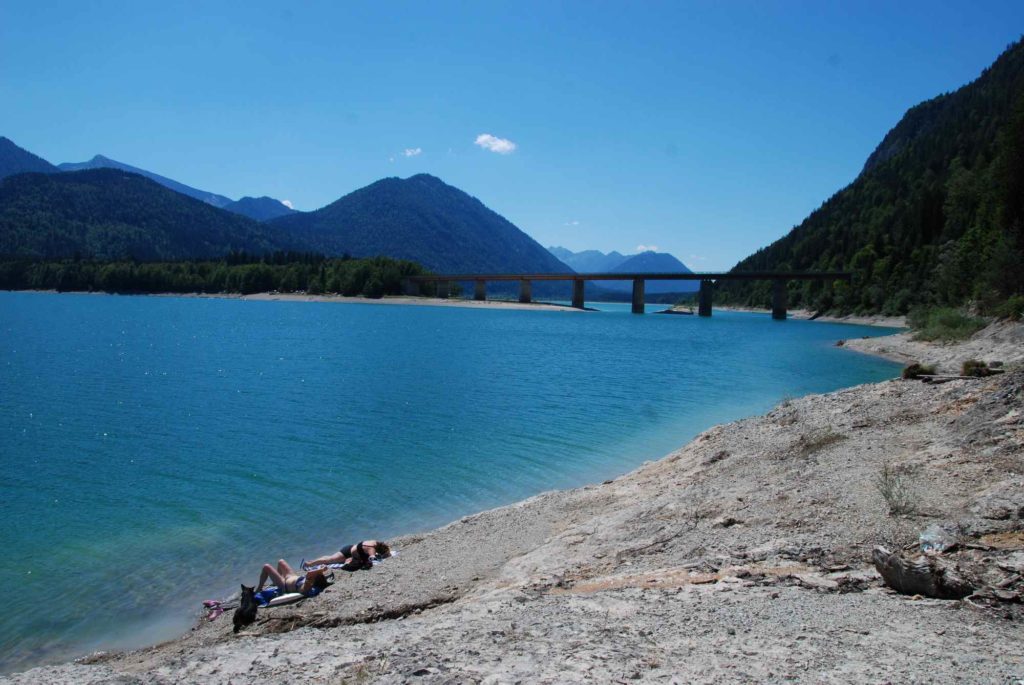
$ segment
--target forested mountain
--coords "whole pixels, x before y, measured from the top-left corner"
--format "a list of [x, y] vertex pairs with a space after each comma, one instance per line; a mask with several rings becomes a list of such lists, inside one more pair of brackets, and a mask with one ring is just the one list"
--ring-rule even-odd
[[21, 148], [5, 137], [0, 136], [0, 179], [16, 174], [28, 172], [53, 173], [59, 171], [56, 167], [45, 160]]
[[29, 172], [52, 173], [63, 171], [76, 171], [105, 168], [117, 169], [141, 175], [150, 179], [163, 186], [216, 207], [225, 209], [260, 221], [264, 221], [294, 213], [292, 209], [286, 206], [276, 199], [264, 196], [258, 198], [246, 196], [235, 202], [222, 195], [198, 189], [149, 171], [132, 166], [97, 154], [89, 161], [77, 163], [62, 163], [56, 166], [19, 147], [5, 137], [0, 137], [0, 178], [19, 173]]
[[47, 174], [35, 173], [20, 174], [0, 180], [0, 255], [52, 259], [79, 256], [96, 259], [115, 259], [166, 260], [205, 257], [222, 257], [232, 251], [258, 253], [295, 248], [291, 243], [274, 238], [265, 225], [242, 216], [224, 211], [166, 188], [144, 177], [115, 169], [96, 169], [83, 171]]
[[387, 178], [351, 194], [317, 212], [293, 214], [264, 223], [220, 209], [171, 190], [139, 175], [114, 169], [98, 169], [50, 174], [20, 174], [0, 180], [0, 256], [58, 259], [79, 256], [95, 259], [165, 260], [222, 257], [232, 250], [258, 254], [285, 249], [333, 256], [382, 256], [416, 261], [436, 271], [547, 272], [571, 271], [523, 232], [473, 198], [431, 176], [421, 175], [405, 180]]
[[230, 198], [207, 191], [197, 189], [161, 175], [114, 160], [101, 155], [95, 155], [91, 160], [79, 163], [62, 163], [57, 166], [62, 171], [75, 171], [106, 168], [116, 169], [141, 175], [163, 186], [221, 209], [233, 202]]
[[[734, 270], [852, 270], [856, 276], [851, 284], [790, 283], [790, 303], [820, 310], [901, 313], [918, 304], [960, 304], [973, 299], [984, 309], [1024, 290], [1024, 87], [1024, 45], [1020, 41], [1007, 49], [977, 80], [953, 92], [912, 107], [871, 154], [857, 180], [832, 197], [783, 238], [738, 263]], [[723, 282], [718, 293], [722, 299], [758, 305], [768, 304], [770, 283]]]
[[605, 254], [597, 250], [586, 250], [579, 252], [573, 252], [563, 247], [553, 246], [547, 249], [561, 261], [569, 266], [575, 271], [582, 273], [587, 272], [609, 272], [628, 258], [624, 255], [616, 251]]
[[265, 221], [295, 213], [295, 211], [278, 200], [265, 196], [257, 198], [246, 196], [237, 201], [224, 206], [223, 209], [260, 221]]
[[316, 211], [298, 213], [267, 222], [271, 229], [310, 250], [332, 255], [347, 253], [357, 257], [384, 255], [392, 258], [413, 260], [436, 272], [564, 272], [572, 271], [521, 230], [471, 196], [426, 173], [405, 179], [387, 178], [355, 191]]

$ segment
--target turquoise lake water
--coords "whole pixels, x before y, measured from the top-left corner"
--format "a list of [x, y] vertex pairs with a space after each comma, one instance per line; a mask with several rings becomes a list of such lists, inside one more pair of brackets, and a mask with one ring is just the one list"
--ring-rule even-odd
[[0, 612], [0, 671], [11, 671], [100, 649], [141, 646], [185, 631], [194, 623], [201, 599], [222, 597], [257, 579], [261, 563], [328, 552], [357, 539], [412, 533], [547, 490], [605, 480], [672, 451], [711, 425], [768, 410], [783, 398], [893, 377], [897, 366], [833, 346], [836, 339], [887, 333], [884, 329], [801, 321], [774, 322], [766, 315], [718, 312], [712, 317], [630, 315], [627, 303], [591, 313], [152, 297], [0, 293], [0, 493], [4, 514], [0, 573], [9, 585], [5, 611]]

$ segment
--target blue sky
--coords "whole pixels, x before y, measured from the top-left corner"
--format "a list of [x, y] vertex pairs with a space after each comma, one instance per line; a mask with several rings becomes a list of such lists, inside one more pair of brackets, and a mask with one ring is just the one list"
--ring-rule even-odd
[[278, 3], [22, 2], [0, 0], [0, 133], [52, 162], [81, 161], [99, 153], [229, 197], [264, 194], [290, 200], [298, 209], [315, 209], [381, 177], [431, 173], [479, 198], [545, 245], [634, 252], [642, 245], [672, 252], [697, 271], [725, 268], [784, 233], [857, 175], [866, 157], [909, 106], [969, 82], [1024, 30], [1024, 2], [1010, 2], [507, 2]]

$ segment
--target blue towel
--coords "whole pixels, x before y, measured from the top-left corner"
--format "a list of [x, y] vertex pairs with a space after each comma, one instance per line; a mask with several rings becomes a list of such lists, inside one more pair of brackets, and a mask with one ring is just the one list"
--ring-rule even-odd
[[260, 606], [265, 607], [269, 604], [269, 601], [282, 594], [280, 590], [275, 586], [270, 586], [259, 592], [254, 595], [256, 600]]

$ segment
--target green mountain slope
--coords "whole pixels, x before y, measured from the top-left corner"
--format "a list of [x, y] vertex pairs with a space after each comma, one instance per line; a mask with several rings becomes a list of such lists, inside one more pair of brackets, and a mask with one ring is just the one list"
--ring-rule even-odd
[[471, 196], [426, 173], [405, 179], [387, 178], [355, 191], [316, 211], [299, 213], [269, 221], [266, 226], [311, 250], [327, 254], [347, 253], [357, 257], [384, 256], [415, 261], [436, 272], [567, 272], [571, 270], [521, 230]]
[[[978, 79], [952, 93], [939, 96], [910, 109], [867, 160], [862, 173], [784, 237], [738, 263], [733, 270], [851, 270], [856, 274], [852, 283], [790, 283], [790, 300], [793, 305], [844, 312], [903, 313], [917, 304], [961, 304], [972, 299], [987, 307], [1024, 290], [1024, 164], [1024, 43], [1011, 45]], [[720, 285], [718, 299], [754, 305], [768, 304], [770, 284], [729, 282]]]
[[19, 147], [8, 138], [0, 136], [0, 179], [16, 174], [29, 172], [52, 173], [60, 170], [45, 160]]
[[203, 257], [221, 257], [233, 250], [257, 253], [293, 248], [291, 244], [273, 237], [265, 225], [242, 216], [224, 211], [166, 188], [142, 176], [114, 169], [103, 169], [47, 174], [30, 173], [10, 176], [0, 181], [0, 255], [52, 259], [78, 255], [98, 259], [168, 260]]

